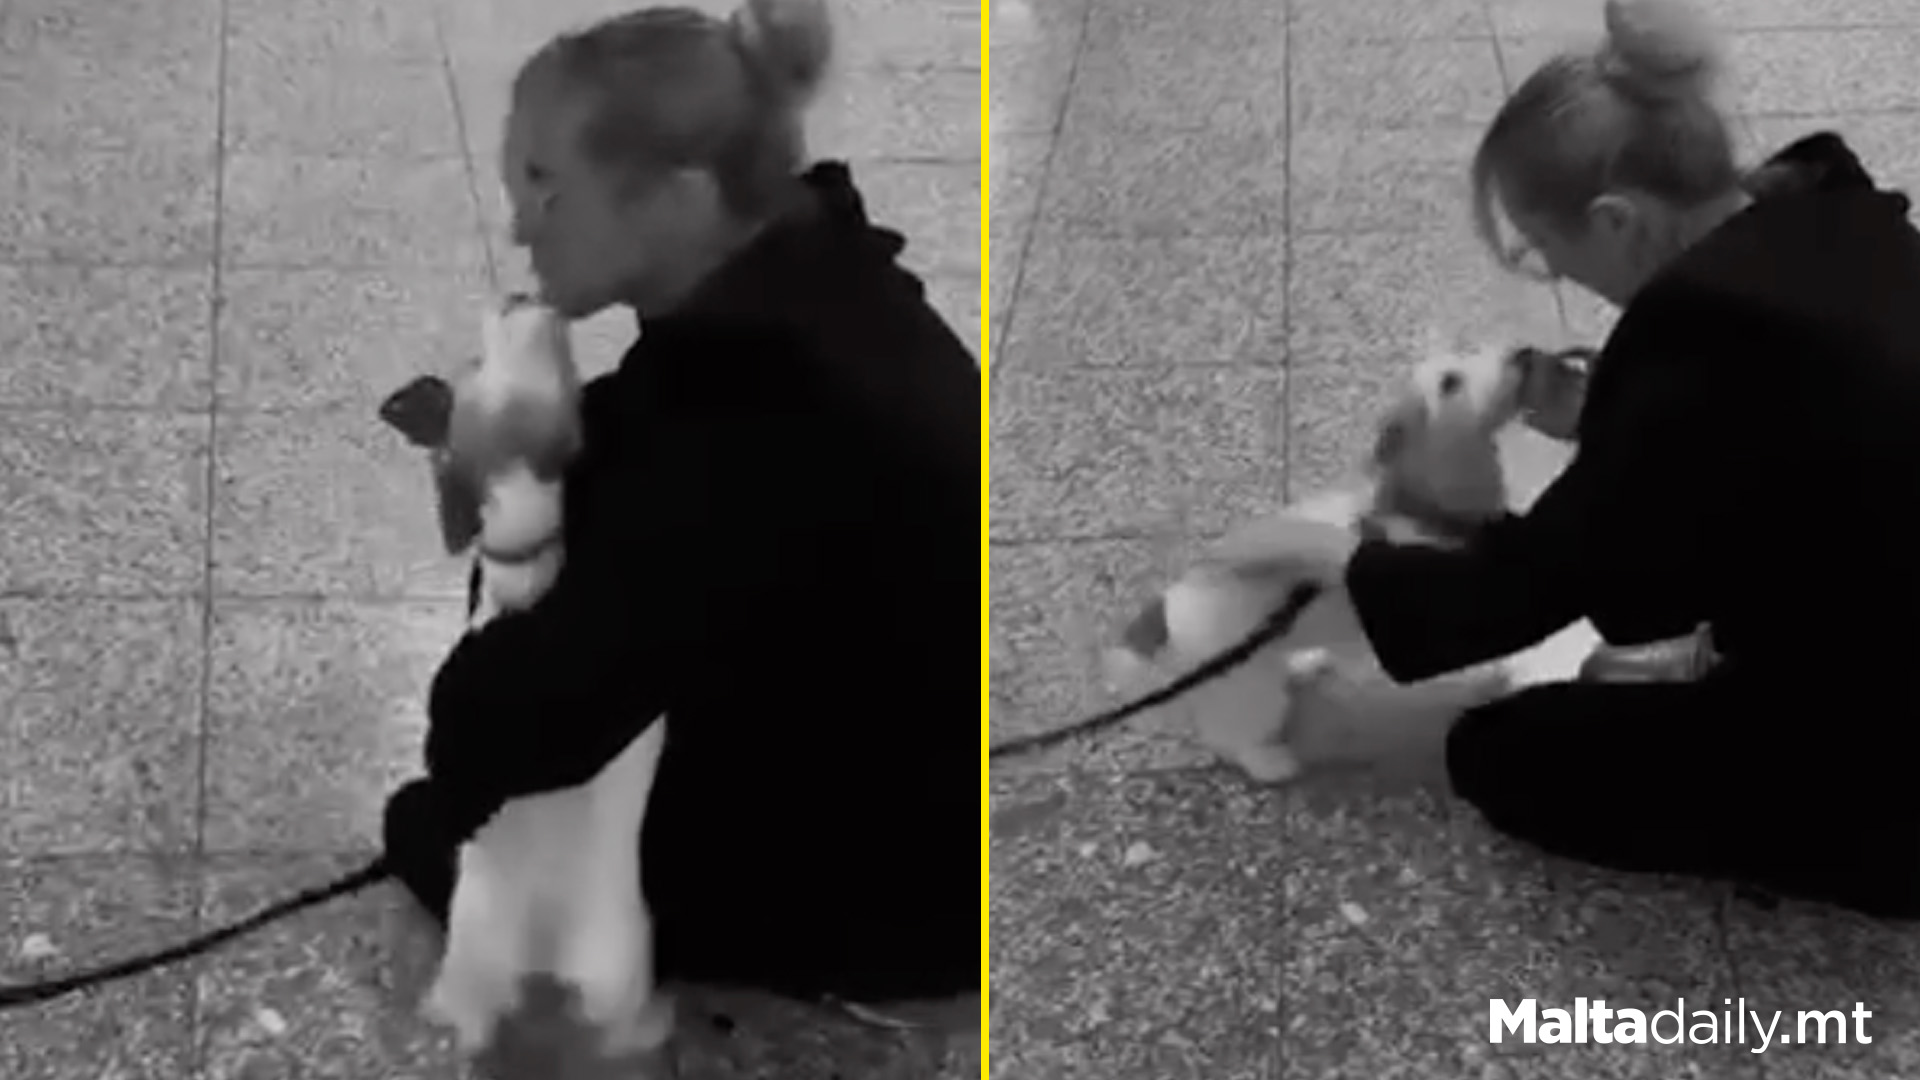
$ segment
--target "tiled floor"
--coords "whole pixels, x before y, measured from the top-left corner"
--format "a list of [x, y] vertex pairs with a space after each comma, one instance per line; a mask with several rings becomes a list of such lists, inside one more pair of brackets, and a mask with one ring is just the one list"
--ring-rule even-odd
[[[1381, 395], [1428, 332], [1476, 331], [1532, 341], [1598, 340], [1608, 321], [1592, 301], [1501, 278], [1465, 234], [1464, 172], [1479, 130], [1509, 88], [1558, 43], [1599, 32], [1600, 0], [992, 0], [993, 465], [991, 675], [996, 739], [1063, 723], [1099, 705], [1095, 649], [1196, 538], [1246, 513], [1337, 478], [1356, 458]], [[1178, 735], [1144, 729], [994, 771], [991, 1063], [1005, 1080], [1533, 1077], [1912, 1077], [1920, 1074], [1920, 932], [1790, 905], [1769, 914], [1698, 885], [1596, 874], [1552, 863], [1496, 838], [1469, 812], [1433, 799], [1253, 789], [1205, 763]], [[1837, 123], [1886, 184], [1920, 188], [1920, 5], [1898, 0], [1702, 0], [1730, 37], [1734, 101], [1750, 151]], [[1728, 1010], [1727, 997], [1761, 1010], [1869, 1008], [1871, 1044], [1782, 1048], [1573, 1046], [1520, 1054], [1487, 1044], [1487, 999], [1505, 996]]]
[[[514, 277], [517, 257], [501, 240], [494, 156], [510, 72], [551, 31], [630, 6], [608, 0], [0, 0], [0, 975], [6, 984], [141, 950], [314, 881], [375, 850], [382, 796], [415, 767], [425, 685], [458, 630], [460, 567], [440, 553], [423, 462], [373, 416], [380, 397], [406, 379], [476, 347], [475, 304], [493, 274]], [[397, 897], [384, 892], [329, 906], [193, 963], [34, 1011], [0, 1013], [0, 1076], [15, 1080], [349, 1077], [368, 1080], [454, 1076], [447, 1050], [410, 1018], [424, 943], [400, 926]], [[817, 151], [851, 158], [875, 213], [912, 237], [908, 255], [960, 332], [978, 337], [979, 22], [966, 0], [837, 0], [842, 67], [817, 116]], [[697, 1008], [688, 1077], [929, 1076], [929, 1048], [766, 1003], [710, 1002], [739, 1023], [725, 1035]], [[632, 335], [613, 317], [581, 328], [588, 367], [604, 368]]]

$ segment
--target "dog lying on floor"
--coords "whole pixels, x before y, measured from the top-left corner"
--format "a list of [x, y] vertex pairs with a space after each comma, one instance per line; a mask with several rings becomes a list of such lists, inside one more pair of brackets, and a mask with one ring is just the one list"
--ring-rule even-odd
[[[665, 718], [652, 724], [586, 786], [512, 801], [461, 848], [442, 966], [422, 1005], [426, 1016], [453, 1029], [463, 1054], [475, 1055], [490, 1046], [498, 1022], [517, 1011], [527, 977], [545, 974], [578, 992], [583, 1021], [604, 1035], [603, 1054], [619, 1056], [658, 1050], [672, 1032], [672, 1002], [654, 986], [652, 925], [641, 887], [638, 840], [665, 739]], [[474, 546], [479, 573], [470, 629], [536, 602], [551, 586], [561, 569], [562, 475], [580, 449], [579, 385], [565, 324], [554, 312], [518, 294], [483, 315], [483, 356], [449, 382], [426, 375], [390, 396], [381, 416], [430, 453], [446, 547], [454, 553]]]
[[[1185, 710], [1185, 721], [1203, 745], [1260, 783], [1280, 783], [1299, 775], [1290, 722], [1310, 709], [1366, 709], [1375, 716], [1461, 712], [1524, 685], [1561, 678], [1681, 678], [1697, 670], [1700, 653], [1691, 640], [1635, 650], [1608, 650], [1584, 620], [1515, 657], [1411, 685], [1398, 685], [1379, 671], [1353, 612], [1335, 588], [1307, 607], [1291, 630], [1238, 667], [1194, 688], [1168, 707]], [[1510, 507], [1511, 495], [1499, 437], [1519, 415], [1523, 383], [1533, 366], [1565, 357], [1526, 349], [1436, 355], [1415, 366], [1404, 394], [1384, 418], [1361, 480], [1280, 510], [1282, 516], [1327, 522], [1402, 542], [1455, 544]], [[1219, 558], [1262, 530], [1265, 518], [1229, 533], [1131, 620], [1106, 658], [1110, 681], [1128, 688], [1184, 674], [1244, 640], [1298, 583], [1285, 571], [1261, 572]]]

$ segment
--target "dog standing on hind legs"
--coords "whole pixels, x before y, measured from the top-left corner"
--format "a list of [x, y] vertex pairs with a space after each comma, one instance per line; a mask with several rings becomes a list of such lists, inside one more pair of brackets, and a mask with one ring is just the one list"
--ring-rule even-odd
[[[665, 717], [655, 720], [586, 786], [512, 800], [461, 848], [441, 967], [421, 1006], [425, 1016], [452, 1029], [463, 1054], [477, 1056], [493, 1042], [498, 1024], [520, 1008], [524, 980], [543, 973], [578, 993], [580, 1019], [602, 1035], [604, 1055], [623, 1056], [660, 1050], [674, 1026], [671, 999], [655, 986], [651, 919], [641, 888], [639, 841], [666, 734]], [[562, 475], [581, 449], [580, 388], [565, 323], [556, 313], [523, 295], [512, 295], [483, 315], [483, 355], [449, 381], [426, 375], [390, 396], [381, 415], [417, 445], [428, 448], [439, 495], [441, 525], [449, 552], [475, 548], [479, 582], [469, 629], [533, 604], [554, 584], [563, 564]]]
[[[1245, 639], [1300, 582], [1294, 567], [1234, 557], [1236, 551], [1257, 550], [1264, 527], [1292, 519], [1321, 521], [1406, 542], [1457, 544], [1509, 508], [1510, 492], [1499, 437], [1520, 412], [1524, 383], [1545, 355], [1535, 350], [1437, 350], [1414, 367], [1405, 389], [1380, 424], [1363, 481], [1315, 495], [1234, 530], [1137, 612], [1106, 657], [1109, 680], [1125, 688], [1193, 671]], [[1303, 610], [1295, 625], [1240, 664], [1201, 683], [1175, 703], [1202, 744], [1260, 784], [1288, 782], [1302, 771], [1295, 750], [1325, 735], [1316, 757], [1339, 756], [1338, 735], [1350, 725], [1315, 722], [1343, 709], [1377, 717], [1456, 713], [1499, 696], [1513, 686], [1514, 665], [1491, 664], [1402, 687], [1379, 673], [1356, 617], [1335, 583]], [[1521, 664], [1534, 667], [1533, 658], [1581, 652], [1598, 639], [1582, 622], [1522, 655]]]

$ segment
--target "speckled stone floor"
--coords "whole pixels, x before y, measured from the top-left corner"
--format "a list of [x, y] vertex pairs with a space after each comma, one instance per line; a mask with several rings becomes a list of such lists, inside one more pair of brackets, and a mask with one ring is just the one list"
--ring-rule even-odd
[[[1059, 724], [1107, 702], [1096, 686], [1095, 651], [1133, 604], [1209, 530], [1341, 476], [1365, 442], [1373, 409], [1427, 332], [1477, 331], [1533, 341], [1600, 340], [1608, 319], [1588, 298], [1501, 278], [1467, 236], [1463, 175], [1478, 132], [1509, 89], [1558, 44], [1599, 33], [1600, 0], [991, 0], [992, 682], [995, 739]], [[1003, 1080], [1188, 1080], [1500, 1077], [1912, 1078], [1920, 1075], [1920, 932], [1792, 903], [1768, 912], [1699, 884], [1594, 873], [1553, 862], [1498, 838], [1461, 806], [1371, 790], [1263, 792], [1206, 763], [1177, 736], [1144, 722], [1137, 731], [994, 770], [991, 1068]], [[1838, 125], [1886, 184], [1920, 189], [1920, 6], [1903, 0], [1701, 0], [1730, 38], [1731, 100], [1750, 154], [1821, 126]], [[1863, 1043], [1758, 1048], [1755, 1032], [1731, 1046], [1490, 1046], [1488, 999], [1536, 997], [1542, 1009], [1584, 997], [1644, 1008], [1799, 1010], [1870, 1010]]]
[[[373, 416], [381, 396], [410, 377], [476, 347], [474, 307], [493, 273], [511, 280], [519, 260], [504, 242], [494, 159], [510, 73], [552, 31], [631, 6], [605, 0], [0, 0], [0, 983], [139, 951], [327, 876], [376, 850], [381, 797], [415, 768], [426, 682], [458, 632], [460, 567], [440, 552], [423, 462]], [[36, 1010], [0, 1013], [0, 1076], [10, 1080], [244, 1080], [452, 1078], [460, 1069], [410, 1012], [432, 947], [384, 890], [315, 911], [193, 963]], [[979, 40], [976, 8], [963, 0], [833, 0], [841, 32], [840, 69], [816, 116], [816, 151], [851, 158], [875, 213], [912, 237], [907, 256], [961, 334], [979, 336]], [[684, 1077], [923, 1077], [935, 1074], [935, 1048], [775, 1003], [715, 999], [691, 1005]], [[632, 338], [632, 323], [609, 317], [580, 328], [584, 363], [598, 371]], [[978, 1073], [963, 1047], [948, 1066], [952, 1076]]]

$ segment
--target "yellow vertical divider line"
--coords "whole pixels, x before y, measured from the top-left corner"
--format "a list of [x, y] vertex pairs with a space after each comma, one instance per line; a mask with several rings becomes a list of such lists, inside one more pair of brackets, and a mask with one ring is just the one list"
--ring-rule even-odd
[[980, 690], [981, 694], [980, 753], [980, 932], [981, 950], [979, 1039], [981, 1071], [979, 1080], [989, 1080], [991, 1075], [990, 924], [990, 798], [988, 786], [988, 747], [990, 735], [990, 701], [989, 688], [990, 610], [988, 545], [990, 506], [990, 396], [988, 389], [992, 359], [990, 260], [991, 211], [990, 166], [991, 143], [990, 120], [990, 0], [979, 0], [980, 76], [979, 97], [980, 123], [979, 276], [979, 339], [981, 345], [980, 414], [980, 558], [981, 603]]

